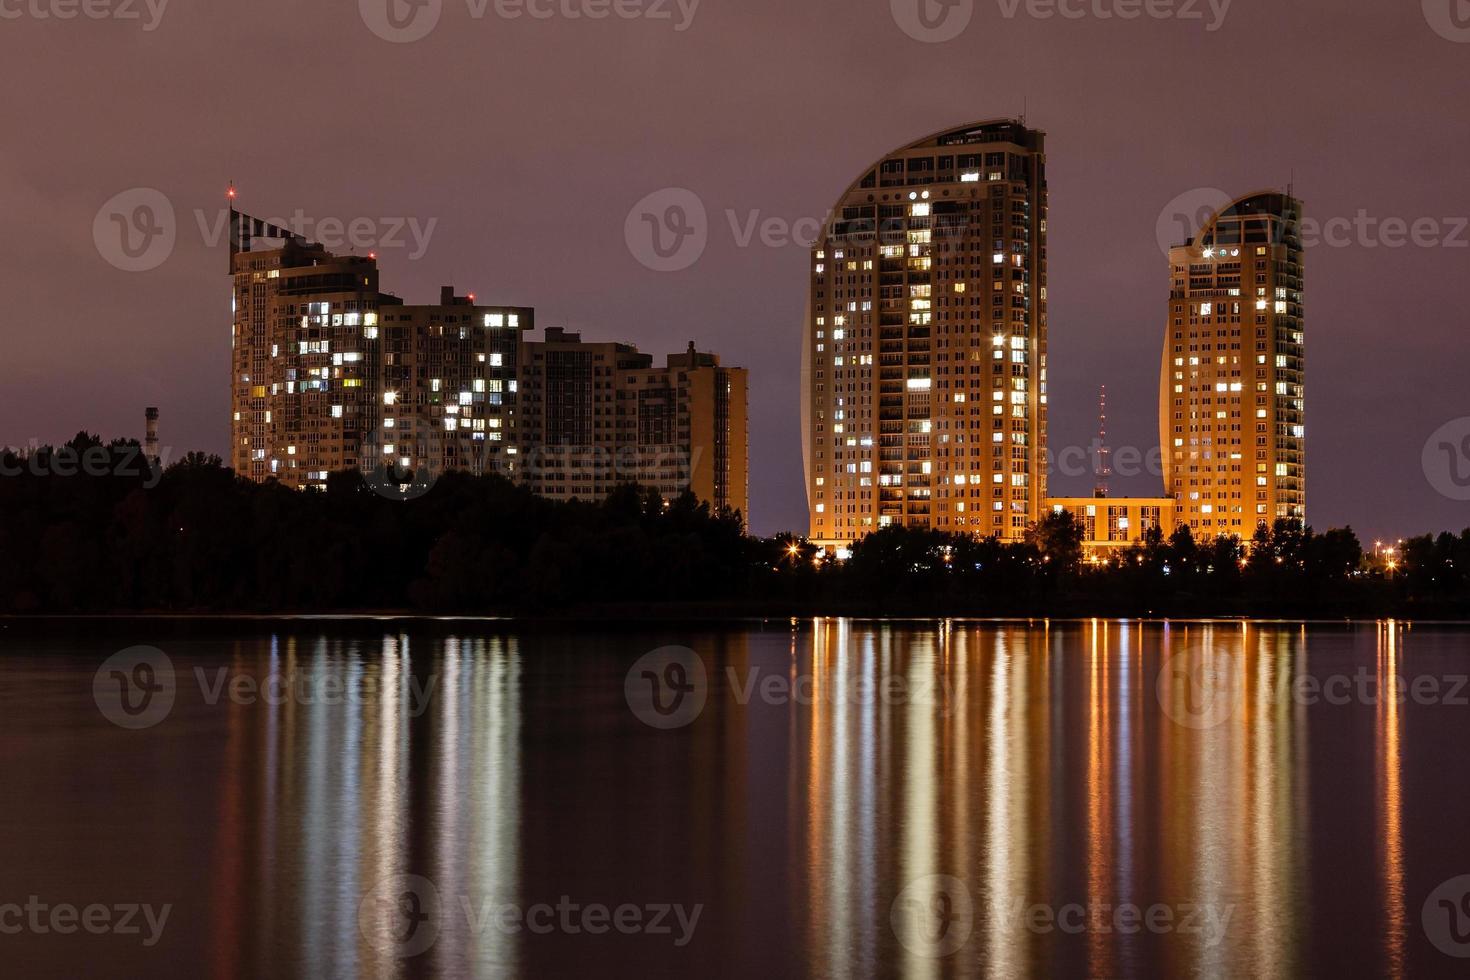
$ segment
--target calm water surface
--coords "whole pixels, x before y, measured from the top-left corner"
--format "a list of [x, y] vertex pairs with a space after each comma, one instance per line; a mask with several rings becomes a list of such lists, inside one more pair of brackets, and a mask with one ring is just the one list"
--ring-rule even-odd
[[1465, 976], [1470, 961], [1470, 876], [1469, 632], [1437, 626], [815, 621], [559, 630], [500, 623], [375, 622], [14, 624], [0, 629], [0, 969], [10, 976], [366, 977], [657, 976]]

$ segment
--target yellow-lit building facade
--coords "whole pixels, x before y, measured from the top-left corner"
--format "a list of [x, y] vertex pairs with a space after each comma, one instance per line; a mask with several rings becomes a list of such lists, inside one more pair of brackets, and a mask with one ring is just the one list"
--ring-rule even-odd
[[1299, 236], [1302, 205], [1290, 195], [1270, 192], [1243, 197], [1209, 218], [1196, 238], [1171, 250], [1169, 317], [1161, 371], [1159, 422], [1166, 492], [1178, 502], [1177, 517], [1203, 539], [1233, 534], [1249, 541], [1259, 524], [1286, 518], [1306, 520], [1304, 365], [1303, 252]]
[[1046, 494], [1047, 204], [1044, 135], [1010, 119], [939, 132], [888, 154], [861, 173], [834, 205], [830, 222], [812, 250], [802, 357], [802, 427], [811, 541], [838, 550], [878, 528], [894, 525], [1020, 540], [1042, 513]]
[[1173, 498], [1084, 497], [1080, 498], [1052, 498], [1045, 501], [1048, 513], [1069, 512], [1084, 530], [1083, 545], [1088, 556], [1099, 557], [1126, 549], [1138, 542], [1152, 529], [1159, 528], [1167, 539], [1177, 527], [1177, 508]]

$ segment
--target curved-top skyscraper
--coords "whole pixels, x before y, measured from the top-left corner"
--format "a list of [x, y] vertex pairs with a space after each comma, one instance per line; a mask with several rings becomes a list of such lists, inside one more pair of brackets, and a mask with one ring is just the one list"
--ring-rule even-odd
[[1044, 135], [1010, 119], [944, 131], [891, 152], [862, 172], [836, 203], [823, 237], [813, 248], [803, 354], [803, 441], [812, 541], [838, 549], [883, 526], [895, 525], [1018, 539], [1041, 514], [1046, 491], [1046, 189]]
[[1300, 240], [1301, 202], [1287, 194], [1269, 192], [1243, 197], [1209, 218], [1196, 238], [1170, 250], [1171, 286], [1169, 321], [1161, 369], [1160, 432], [1166, 492], [1177, 501], [1177, 519], [1203, 538], [1227, 534], [1249, 539], [1259, 525], [1283, 518], [1305, 520], [1305, 471], [1303, 254]]

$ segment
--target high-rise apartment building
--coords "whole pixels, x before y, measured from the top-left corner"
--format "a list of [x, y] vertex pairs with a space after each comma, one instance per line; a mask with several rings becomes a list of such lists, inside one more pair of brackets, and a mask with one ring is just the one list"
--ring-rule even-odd
[[234, 281], [231, 460], [235, 472], [258, 481], [274, 478], [291, 487], [324, 489], [330, 473], [358, 469], [383, 484], [428, 486], [423, 478], [451, 470], [502, 474], [552, 498], [598, 500], [622, 484], [637, 482], [672, 498], [689, 489], [713, 506], [748, 513], [747, 372], [694, 349], [670, 356], [662, 368], [630, 345], [583, 343], [578, 335], [550, 329], [545, 340], [528, 344], [536, 313], [527, 307], [484, 305], [445, 286], [438, 305], [414, 306], [381, 291], [374, 257], [337, 256], [289, 231], [232, 210], [231, 270]]
[[1303, 255], [1300, 237], [1301, 203], [1288, 194], [1264, 193], [1241, 198], [1211, 217], [1194, 239], [1170, 250], [1171, 290], [1160, 385], [1160, 432], [1166, 492], [1177, 501], [1177, 519], [1205, 538], [1228, 534], [1250, 539], [1259, 524], [1282, 518], [1305, 520], [1305, 471]]
[[579, 334], [549, 327], [543, 340], [524, 343], [520, 384], [520, 477], [539, 494], [556, 499], [599, 500], [619, 486], [630, 483], [656, 488], [668, 499], [688, 489], [715, 508], [737, 510], [749, 518], [747, 369], [723, 367], [716, 355], [697, 352], [692, 343], [686, 353], [669, 355], [665, 366], [655, 368], [652, 357], [627, 344], [584, 342]]
[[272, 477], [291, 487], [324, 488], [329, 473], [352, 469], [439, 473], [449, 469], [514, 473], [516, 370], [521, 334], [534, 326], [534, 312], [524, 308], [477, 305], [446, 287], [439, 306], [410, 306], [380, 290], [377, 263], [372, 257], [338, 256], [279, 227], [233, 211], [231, 265], [235, 288], [232, 363], [232, 465], [236, 472], [259, 481]]
[[377, 364], [378, 269], [371, 258], [334, 255], [290, 232], [231, 210], [231, 272], [233, 280], [231, 464], [236, 473], [258, 481], [274, 477], [291, 486], [324, 486], [328, 472], [358, 468], [362, 439], [371, 432], [375, 413], [372, 395], [378, 389]]
[[379, 465], [391, 465], [401, 472], [427, 468], [432, 474], [457, 469], [479, 474], [495, 471], [514, 479], [516, 472], [518, 369], [522, 337], [534, 327], [534, 310], [527, 308], [477, 305], [473, 296], [457, 296], [451, 287], [443, 287], [438, 306], [414, 306], [385, 303], [380, 308], [379, 346], [382, 360], [382, 388], [376, 429], [369, 442]]
[[883, 526], [898, 525], [1018, 539], [1042, 516], [1046, 491], [1047, 358], [1046, 265], [1047, 190], [1043, 134], [1018, 121], [1000, 120], [942, 132], [891, 152], [862, 173], [838, 200], [825, 233], [812, 249], [809, 303], [803, 342], [803, 445], [813, 542], [838, 549]]

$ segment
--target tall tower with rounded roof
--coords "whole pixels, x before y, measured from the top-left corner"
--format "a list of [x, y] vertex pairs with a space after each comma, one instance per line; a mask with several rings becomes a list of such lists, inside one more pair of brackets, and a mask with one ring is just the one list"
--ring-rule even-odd
[[812, 540], [837, 550], [882, 527], [894, 525], [1017, 539], [1040, 517], [1046, 492], [1047, 212], [1044, 135], [1015, 120], [999, 120], [946, 130], [893, 151], [863, 171], [838, 200], [811, 255], [810, 288], [802, 351], [802, 426]]
[[1260, 523], [1306, 518], [1303, 259], [1300, 231], [1302, 204], [1289, 194], [1266, 192], [1240, 198], [1210, 217], [1196, 237], [1170, 250], [1171, 289], [1160, 384], [1160, 434], [1166, 492], [1176, 500], [1178, 522], [1189, 525], [1198, 537], [1233, 535], [1249, 540]]

